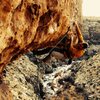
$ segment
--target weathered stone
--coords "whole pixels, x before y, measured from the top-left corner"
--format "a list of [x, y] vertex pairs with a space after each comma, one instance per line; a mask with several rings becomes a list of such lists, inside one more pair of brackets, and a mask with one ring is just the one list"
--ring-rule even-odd
[[8, 86], [4, 83], [0, 83], [0, 100], [14, 100], [12, 98], [12, 94]]
[[[7, 87], [4, 91], [5, 92], [1, 92], [4, 90], [2, 90], [3, 86], [2, 89], [0, 84], [0, 97], [1, 95], [6, 97], [4, 98], [7, 98], [7, 99], [4, 99], [0, 98], [0, 100], [24, 100], [22, 99], [27, 100], [38, 100], [39, 95], [38, 97], [36, 94], [36, 90], [38, 93], [39, 94], [40, 94], [38, 90], [39, 90], [39, 85], [38, 87], [39, 82], [37, 73], [39, 73], [37, 69], [37, 66], [31, 62], [29, 61], [28, 57], [24, 56], [23, 56], [18, 59], [19, 60], [14, 61], [8, 65], [6, 67], [6, 75], [3, 79], [5, 83], [9, 86], [9, 89]], [[7, 91], [10, 90], [11, 92], [11, 93], [10, 93], [10, 92], [6, 95], [5, 96], [6, 91]], [[12, 93], [13, 96], [11, 98], [11, 96], [8, 98], [9, 97], [7, 96], [11, 95], [11, 94]]]
[[81, 22], [81, 0], [15, 0], [1, 0], [0, 3], [0, 73], [1, 73], [5, 65], [12, 59], [14, 59], [22, 54], [27, 52], [33, 49], [36, 49], [48, 46], [49, 45], [54, 45], [59, 38], [65, 34], [69, 26], [70, 22], [71, 21], [76, 20]]

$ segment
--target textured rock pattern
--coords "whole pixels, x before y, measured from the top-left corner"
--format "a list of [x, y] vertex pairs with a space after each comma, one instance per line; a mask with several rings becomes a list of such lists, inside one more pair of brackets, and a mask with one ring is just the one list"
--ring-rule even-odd
[[0, 71], [1, 73], [3, 69], [5, 64], [6, 64], [12, 59], [16, 58], [17, 56], [33, 49], [36, 49], [44, 47], [48, 45], [54, 45], [59, 38], [66, 33], [67, 30], [70, 23], [70, 21], [77, 20], [81, 20], [81, 0], [0, 0]]
[[[23, 57], [19, 57], [21, 58], [17, 60], [12, 62], [13, 63], [8, 64], [5, 70], [6, 72], [6, 76], [4, 77], [4, 81], [7, 85], [8, 83], [9, 88], [11, 91], [13, 96], [12, 99], [9, 98], [5, 99], [0, 98], [0, 100], [34, 100], [38, 100], [38, 98], [36, 94], [35, 93], [34, 87], [37, 88], [38, 91], [37, 83], [38, 84], [39, 84], [35, 79], [36, 76], [37, 78], [37, 66], [35, 65], [31, 62], [29, 60], [26, 56], [21, 56]], [[4, 96], [4, 92], [3, 94], [1, 90], [0, 90], [2, 94], [0, 95]]]
[[96, 55], [89, 59], [85, 61], [84, 59], [79, 65], [76, 65], [80, 67], [80, 68], [76, 75], [76, 79], [75, 82], [80, 84], [84, 84], [84, 88], [88, 93], [88, 99], [91, 100], [99, 100], [100, 98], [100, 53], [99, 51]]
[[0, 83], [0, 100], [14, 100], [12, 98], [12, 94], [10, 90], [9, 91], [9, 87], [4, 83]]
[[[44, 89], [44, 91], [46, 96], [46, 100], [69, 100], [99, 100], [100, 98], [100, 91], [99, 86], [100, 80], [99, 82], [100, 76], [99, 74], [100, 70], [100, 51], [98, 51], [99, 47], [97, 46], [96, 48], [92, 46], [93, 47], [87, 48], [89, 49], [88, 51], [98, 48], [97, 50], [97, 54], [92, 54], [88, 53], [84, 56], [87, 56], [85, 60], [83, 60], [80, 62], [73, 62], [73, 64], [71, 65], [67, 65], [67, 60], [66, 58], [66, 62], [58, 61], [52, 57], [50, 65], [51, 63], [50, 67], [52, 67], [51, 72], [50, 69], [47, 65], [47, 68], [44, 63], [34, 61], [35, 64], [36, 62], [38, 66], [38, 70], [37, 71], [37, 66], [35, 65], [31, 62], [29, 60], [26, 56], [23, 56], [19, 59], [8, 64], [5, 71], [6, 71], [6, 75], [4, 78], [5, 83], [9, 85], [9, 89], [10, 89], [13, 95], [13, 100], [24, 100], [22, 99], [29, 100], [41, 100], [39, 97], [41, 93], [41, 90], [40, 92], [38, 87], [39, 83], [39, 79], [37, 82], [37, 78], [41, 76], [41, 80], [45, 82], [43, 83]], [[31, 53], [27, 54], [31, 61], [34, 60], [33, 55], [34, 54]], [[49, 70], [49, 74], [46, 73], [41, 75], [40, 73], [39, 75], [39, 71], [42, 73], [47, 72], [47, 70]], [[51, 94], [52, 92], [53, 94], [53, 95]]]

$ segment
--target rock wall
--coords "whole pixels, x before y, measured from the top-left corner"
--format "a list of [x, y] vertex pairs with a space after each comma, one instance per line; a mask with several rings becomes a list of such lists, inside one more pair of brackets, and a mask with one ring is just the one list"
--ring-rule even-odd
[[81, 18], [81, 0], [0, 0], [0, 73], [1, 73], [5, 65], [10, 61], [15, 58], [19, 55], [27, 52], [33, 49], [36, 49], [44, 47], [48, 45], [54, 44], [61, 36], [65, 34], [70, 24], [70, 21], [76, 20], [80, 22]]

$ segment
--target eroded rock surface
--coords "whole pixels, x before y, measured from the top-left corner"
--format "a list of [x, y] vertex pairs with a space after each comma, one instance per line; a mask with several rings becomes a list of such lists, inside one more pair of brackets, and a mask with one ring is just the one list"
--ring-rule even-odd
[[3, 100], [14, 100], [12, 98], [12, 94], [7, 84], [3, 83], [0, 83], [0, 99]]
[[66, 33], [67, 30], [70, 23], [70, 21], [77, 20], [79, 20], [81, 23], [81, 0], [15, 0], [1, 0], [0, 3], [0, 72], [2, 72], [4, 65], [8, 63], [11, 59], [15, 59], [17, 56], [33, 49], [35, 49], [45, 47], [49, 45], [54, 45], [59, 38]]
[[99, 100], [100, 98], [100, 52], [96, 54], [96, 55], [91, 58], [89, 58], [89, 59], [85, 61], [85, 60], [82, 61], [80, 65], [76, 65], [79, 67], [81, 67], [77, 73], [76, 75], [76, 79], [75, 82], [80, 84], [84, 84], [85, 87], [84, 87], [87, 92], [88, 92], [88, 97], [89, 95], [88, 99], [91, 100]]
[[[13, 63], [8, 64], [5, 70], [6, 73], [5, 74], [6, 76], [4, 77], [4, 81], [7, 85], [12, 94], [12, 99], [10, 99], [10, 96], [8, 99], [4, 99], [0, 98], [0, 100], [38, 100], [39, 98], [39, 96], [37, 96], [36, 92], [40, 93], [39, 92], [38, 86], [39, 82], [37, 79], [38, 76], [37, 75], [38, 71], [37, 73], [38, 69], [37, 71], [37, 66], [35, 65], [31, 62], [29, 60], [26, 56], [21, 56], [23, 57], [19, 57], [21, 58], [17, 60], [12, 62]], [[5, 92], [2, 93], [2, 90], [1, 92], [4, 97]], [[1, 90], [1, 86], [0, 88]]]

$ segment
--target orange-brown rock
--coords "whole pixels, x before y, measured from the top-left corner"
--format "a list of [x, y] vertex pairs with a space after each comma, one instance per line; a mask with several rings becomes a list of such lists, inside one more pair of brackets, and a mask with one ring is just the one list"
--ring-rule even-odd
[[8, 86], [4, 83], [0, 83], [0, 100], [14, 100], [12, 98], [12, 94]]
[[70, 21], [75, 20], [80, 20], [81, 23], [81, 0], [0, 0], [0, 73], [1, 73], [5, 65], [10, 61], [15, 58], [19, 55], [27, 52], [31, 50], [37, 50], [37, 49], [52, 45], [55, 45], [56, 43], [59, 39], [61, 37], [65, 34], [67, 30], [70, 25]]

